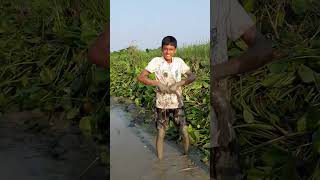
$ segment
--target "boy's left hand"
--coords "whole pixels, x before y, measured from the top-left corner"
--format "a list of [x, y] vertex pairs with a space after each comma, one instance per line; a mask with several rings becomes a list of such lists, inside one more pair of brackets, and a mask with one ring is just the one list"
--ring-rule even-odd
[[184, 81], [180, 81], [178, 82], [177, 82], [173, 84], [169, 87], [171, 93], [175, 93], [178, 89], [179, 87], [185, 84], [185, 82]]

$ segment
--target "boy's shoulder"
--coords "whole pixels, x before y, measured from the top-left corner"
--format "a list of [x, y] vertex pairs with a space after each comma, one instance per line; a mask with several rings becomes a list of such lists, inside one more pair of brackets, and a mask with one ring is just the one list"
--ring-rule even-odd
[[161, 57], [154, 57], [148, 62], [151, 63], [160, 63], [165, 60]]
[[[160, 63], [164, 61], [165, 61], [163, 57], [155, 57], [151, 59], [150, 62], [151, 63]], [[182, 58], [178, 57], [173, 57], [175, 62], [180, 63], [184, 63], [184, 60]]]
[[155, 57], [151, 59], [148, 64], [150, 66], [156, 66], [160, 65], [163, 60], [161, 57]]
[[181, 58], [179, 57], [174, 57], [174, 60], [180, 63], [183, 62], [185, 61]]

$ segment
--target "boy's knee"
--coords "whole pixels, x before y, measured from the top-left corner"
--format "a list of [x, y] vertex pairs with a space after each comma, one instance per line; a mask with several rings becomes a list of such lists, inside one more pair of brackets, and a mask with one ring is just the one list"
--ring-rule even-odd
[[162, 127], [161, 129], [158, 129], [158, 137], [163, 139], [165, 136], [165, 131]]
[[188, 127], [186, 126], [184, 126], [180, 128], [180, 130], [181, 134], [185, 136], [186, 135], [188, 135]]

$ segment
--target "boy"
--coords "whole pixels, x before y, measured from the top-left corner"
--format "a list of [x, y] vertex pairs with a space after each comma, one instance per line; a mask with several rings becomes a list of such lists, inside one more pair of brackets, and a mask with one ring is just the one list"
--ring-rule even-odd
[[[164, 141], [165, 131], [168, 127], [169, 123], [169, 117], [172, 112], [174, 123], [180, 127], [180, 131], [183, 137], [184, 153], [187, 154], [189, 147], [189, 139], [187, 129], [187, 125], [184, 114], [183, 105], [183, 100], [182, 95], [181, 86], [190, 84], [195, 80], [195, 76], [190, 69], [182, 59], [174, 56], [177, 46], [177, 42], [175, 38], [171, 36], [168, 36], [162, 39], [162, 57], [156, 57], [151, 60], [147, 66], [136, 79], [146, 85], [157, 86], [156, 97], [156, 127], [158, 131], [156, 142], [156, 147], [158, 159], [161, 160], [163, 157], [163, 145]], [[152, 80], [147, 77], [151, 73], [155, 73], [156, 80]], [[181, 74], [187, 75], [187, 79], [183, 80], [181, 78]]]

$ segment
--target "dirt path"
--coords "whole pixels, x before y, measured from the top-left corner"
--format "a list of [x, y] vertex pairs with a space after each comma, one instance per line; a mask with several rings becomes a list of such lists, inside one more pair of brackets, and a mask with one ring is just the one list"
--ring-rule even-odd
[[110, 132], [111, 140], [110, 146], [111, 150], [110, 155], [110, 164], [111, 162], [110, 175], [112, 180], [124, 179], [135, 180], [204, 180], [209, 179], [208, 169], [204, 166], [199, 165], [199, 160], [196, 154], [188, 156], [182, 156], [182, 148], [171, 142], [167, 141], [164, 146], [164, 160], [160, 162], [156, 159], [155, 144], [155, 136], [145, 131], [140, 127], [131, 123], [133, 110], [126, 113], [125, 106], [112, 101], [112, 104], [110, 112], [110, 121], [111, 128]]
[[[26, 112], [21, 112], [17, 113], [0, 116], [0, 172], [1, 176], [0, 179], [7, 180], [64, 180], [83, 179], [98, 180], [106, 179], [106, 169], [97, 161], [80, 179], [80, 175], [96, 157], [96, 151], [91, 141], [84, 140], [79, 129], [68, 124], [66, 120], [59, 122], [52, 126], [48, 122], [48, 118], [41, 114]], [[61, 127], [57, 128], [60, 122]]]

